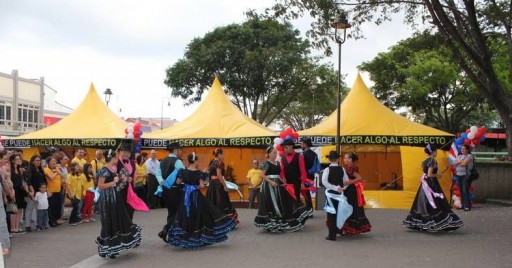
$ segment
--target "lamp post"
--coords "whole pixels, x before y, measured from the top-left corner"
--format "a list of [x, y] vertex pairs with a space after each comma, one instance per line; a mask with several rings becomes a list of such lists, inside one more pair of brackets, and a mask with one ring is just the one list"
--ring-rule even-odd
[[336, 150], [338, 154], [340, 154], [341, 148], [340, 136], [341, 136], [340, 130], [341, 118], [341, 107], [340, 109], [341, 101], [341, 45], [345, 42], [346, 38], [346, 30], [352, 26], [348, 22], [345, 14], [341, 14], [340, 16], [336, 17], [332, 23], [331, 22], [331, 27], [335, 29], [335, 40], [338, 45], [338, 75], [337, 98], [337, 122], [336, 145]]
[[113, 94], [110, 88], [107, 88], [103, 94], [105, 95], [105, 97], [106, 105], [108, 106], [110, 99]]
[[165, 100], [169, 101], [167, 103], [168, 108], [170, 105], [170, 99], [168, 97], [164, 97], [165, 98], [162, 98], [161, 114], [161, 124], [160, 128], [162, 131], [163, 127], [163, 112], [164, 104], [164, 100]]

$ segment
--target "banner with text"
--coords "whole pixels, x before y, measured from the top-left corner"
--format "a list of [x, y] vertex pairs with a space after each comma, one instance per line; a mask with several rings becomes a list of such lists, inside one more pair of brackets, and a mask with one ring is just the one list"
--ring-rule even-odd
[[171, 140], [155, 139], [142, 139], [142, 149], [156, 149], [160, 148], [165, 149], [167, 148], [167, 144], [171, 142], [179, 142], [182, 147], [243, 147], [260, 148], [264, 148], [273, 144], [274, 137], [249, 137], [227, 138], [200, 138], [178, 139]]
[[[454, 137], [450, 136], [401, 136], [379, 135], [351, 135], [347, 136], [340, 136], [340, 144], [345, 145], [370, 144], [377, 145], [394, 145], [425, 146], [430, 143], [430, 144], [435, 145], [439, 148], [442, 149], [441, 147], [446, 146], [453, 141]], [[315, 146], [333, 145], [336, 144], [336, 140], [334, 136], [310, 136], [314, 147]]]
[[69, 139], [58, 138], [54, 139], [10, 139], [2, 140], [2, 143], [5, 148], [20, 148], [43, 147], [73, 147], [96, 148], [104, 149], [109, 148], [117, 148], [121, 142], [122, 139], [111, 139], [107, 138], [101, 139]]

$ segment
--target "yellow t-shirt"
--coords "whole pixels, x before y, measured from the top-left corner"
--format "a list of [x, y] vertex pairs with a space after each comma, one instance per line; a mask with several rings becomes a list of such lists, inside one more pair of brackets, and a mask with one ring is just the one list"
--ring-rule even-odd
[[260, 188], [261, 186], [262, 179], [261, 175], [261, 171], [262, 170], [253, 168], [248, 171], [247, 177], [252, 184], [253, 186], [254, 184], [255, 188]]
[[[48, 167], [45, 167], [44, 170], [45, 175], [47, 183], [47, 191], [53, 193], [61, 192], [61, 187], [62, 183], [61, 182], [61, 178], [60, 174], [53, 170]], [[56, 176], [52, 178], [54, 179], [50, 179], [50, 175], [54, 176], [53, 175], [54, 173], [55, 175]]]
[[137, 176], [135, 180], [134, 181], [135, 184], [140, 183], [141, 183], [144, 185], [146, 185], [147, 177], [147, 169], [146, 165], [138, 165], [137, 163], [136, 168]]
[[87, 162], [87, 160], [85, 158], [79, 159], [75, 157], [75, 159], [74, 157], [71, 161], [71, 163], [76, 162], [83, 168], [84, 164], [88, 163]]
[[83, 185], [83, 181], [86, 180], [85, 175], [82, 173], [78, 175], [74, 175], [70, 172], [67, 177], [66, 183], [68, 186], [68, 196], [70, 197], [74, 197], [78, 199], [81, 199], [83, 194], [84, 187]]
[[90, 188], [93, 188], [94, 190], [94, 180], [92, 179], [89, 181], [87, 181], [87, 179], [84, 174], [83, 178], [83, 183], [82, 181], [83, 187], [83, 195], [85, 196], [86, 191]]
[[104, 159], [100, 160], [94, 159], [89, 163], [91, 164], [93, 173], [96, 174], [105, 164]]

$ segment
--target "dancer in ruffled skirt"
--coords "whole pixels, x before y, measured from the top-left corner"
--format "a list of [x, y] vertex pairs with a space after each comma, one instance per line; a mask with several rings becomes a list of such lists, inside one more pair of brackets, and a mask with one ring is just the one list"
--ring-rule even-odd
[[420, 185], [409, 214], [403, 222], [404, 226], [410, 229], [430, 232], [445, 231], [451, 231], [463, 226], [463, 222], [451, 209], [444, 195], [438, 179], [443, 173], [438, 173], [438, 167], [436, 159], [437, 153], [436, 148], [429, 144], [425, 147], [425, 151], [429, 156], [426, 160], [422, 162], [423, 174]]
[[188, 154], [188, 161], [190, 165], [187, 169], [182, 169], [178, 171], [177, 178], [181, 180], [183, 185], [183, 192], [178, 210], [169, 228], [166, 239], [170, 245], [185, 248], [196, 248], [222, 242], [228, 239], [227, 233], [235, 228], [236, 223], [232, 218], [222, 212], [203, 196], [199, 189], [204, 187], [204, 182], [208, 175], [197, 168], [197, 163], [198, 159], [196, 153]]
[[112, 169], [117, 163], [116, 153], [111, 150], [109, 150], [104, 153], [106, 164], [103, 168], [99, 170], [97, 174], [98, 178], [98, 186], [100, 189], [100, 196], [98, 202], [100, 212], [101, 226], [101, 231], [95, 242], [98, 246], [98, 253], [100, 257], [104, 257], [115, 258], [120, 252], [134, 248], [139, 246], [141, 242], [141, 229], [138, 225], [133, 224], [127, 210], [126, 200], [119, 191], [123, 188], [127, 187], [125, 179], [119, 177]]
[[306, 220], [312, 216], [312, 210], [304, 205], [299, 205], [284, 188], [284, 184], [280, 177], [280, 166], [276, 159], [278, 151], [272, 146], [267, 149], [267, 161], [263, 163], [260, 167], [263, 171], [264, 180], [262, 186], [261, 201], [259, 205], [258, 213], [254, 221], [255, 226], [270, 232], [293, 232], [301, 230], [304, 226]]

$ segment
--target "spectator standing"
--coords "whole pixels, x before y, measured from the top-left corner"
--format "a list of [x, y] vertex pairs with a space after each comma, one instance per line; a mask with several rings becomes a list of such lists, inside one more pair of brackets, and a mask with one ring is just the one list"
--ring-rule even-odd
[[147, 196], [146, 198], [148, 206], [152, 209], [158, 208], [161, 201], [159, 197], [154, 194], [158, 187], [159, 183], [156, 176], [158, 170], [160, 166], [160, 162], [156, 158], [156, 151], [151, 149], [150, 154], [150, 158], [146, 160], [144, 164], [147, 168]]
[[49, 206], [48, 201], [47, 185], [45, 182], [41, 182], [38, 187], [38, 191], [35, 195], [34, 200], [37, 204], [37, 221], [36, 228], [39, 232], [40, 231], [47, 229], [48, 227], [49, 216], [48, 211]]
[[259, 204], [261, 201], [260, 191], [262, 182], [263, 181], [261, 169], [260, 171], [259, 167], [259, 163], [257, 160], [253, 160], [252, 163], [252, 168], [248, 171], [247, 175], [249, 190], [249, 203], [248, 208], [250, 209], [254, 207], [254, 202], [257, 197]]
[[35, 155], [31, 157], [28, 171], [27, 172], [27, 177], [28, 193], [29, 197], [27, 200], [27, 207], [25, 213], [25, 230], [28, 232], [32, 230], [32, 227], [37, 227], [36, 224], [38, 206], [37, 201], [33, 200], [35, 196], [35, 194], [39, 192], [39, 187], [41, 184], [46, 182], [45, 178], [44, 171], [41, 165], [41, 156]]

